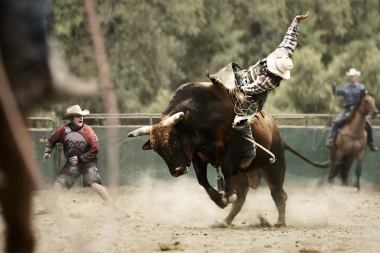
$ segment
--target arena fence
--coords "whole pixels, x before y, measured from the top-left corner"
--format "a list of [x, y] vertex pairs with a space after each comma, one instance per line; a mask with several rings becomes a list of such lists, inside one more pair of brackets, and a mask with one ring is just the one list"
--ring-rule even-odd
[[[154, 151], [145, 151], [140, 149], [147, 139], [146, 136], [134, 138], [128, 138], [127, 133], [143, 125], [150, 125], [159, 122], [160, 114], [117, 114], [113, 115], [99, 114], [93, 114], [86, 117], [85, 122], [93, 127], [98, 136], [101, 143], [101, 150], [98, 156], [98, 161], [104, 181], [107, 185], [108, 177], [106, 165], [106, 153], [102, 146], [106, 147], [106, 128], [103, 124], [108, 117], [118, 117], [120, 124], [118, 126], [120, 135], [118, 140], [120, 165], [119, 174], [119, 183], [122, 185], [135, 183], [141, 177], [151, 177], [165, 179], [172, 179], [164, 162]], [[334, 115], [326, 114], [282, 114], [273, 116], [279, 125], [283, 139], [289, 145], [314, 161], [323, 162], [329, 159], [329, 152], [325, 146], [325, 142], [330, 129], [330, 125]], [[57, 145], [50, 160], [46, 162], [42, 161], [42, 157], [45, 143], [56, 127], [63, 123], [59, 120], [47, 117], [32, 117], [30, 121], [29, 128], [34, 140], [36, 158], [39, 163], [46, 182], [52, 182], [56, 173], [63, 165], [64, 160], [61, 145]], [[321, 184], [326, 182], [329, 169], [316, 169], [287, 152], [286, 155], [287, 167], [286, 184], [303, 183], [310, 183]], [[367, 152], [363, 167], [362, 176], [364, 183], [380, 184], [379, 153]], [[376, 143], [380, 145], [380, 135], [379, 118], [373, 121], [375, 126], [374, 135]], [[215, 169], [210, 166], [209, 171], [211, 178], [215, 175]], [[189, 175], [195, 177], [194, 173], [191, 169]], [[354, 173], [351, 169], [351, 179]]]

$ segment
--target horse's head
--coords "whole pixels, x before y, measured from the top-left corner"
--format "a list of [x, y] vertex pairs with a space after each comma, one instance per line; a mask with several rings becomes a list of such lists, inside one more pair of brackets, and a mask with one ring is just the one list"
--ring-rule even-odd
[[378, 113], [378, 110], [376, 106], [374, 97], [367, 92], [368, 91], [363, 90], [360, 94], [359, 103], [359, 107], [358, 109], [362, 112], [367, 115], [371, 115], [373, 119], [374, 118], [375, 118]]

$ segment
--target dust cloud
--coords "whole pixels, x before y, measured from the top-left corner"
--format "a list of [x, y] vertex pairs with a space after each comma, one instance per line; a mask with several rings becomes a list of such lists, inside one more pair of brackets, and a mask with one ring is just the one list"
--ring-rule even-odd
[[220, 209], [210, 200], [205, 191], [194, 178], [187, 176], [165, 180], [155, 179], [147, 176], [136, 181], [134, 185], [120, 187], [112, 205], [105, 204], [91, 188], [76, 188], [58, 193], [49, 188], [37, 191], [34, 200], [33, 220], [35, 233], [38, 241], [36, 252], [151, 252], [164, 251], [199, 252], [300, 252], [332, 252], [336, 251], [353, 252], [377, 252], [380, 243], [372, 238], [380, 235], [380, 190], [364, 184], [363, 190], [358, 193], [355, 188], [314, 184], [298, 186], [288, 184], [285, 189], [288, 195], [286, 216], [287, 224], [286, 228], [259, 227], [261, 216], [272, 225], [277, 222], [277, 211], [268, 187], [261, 187], [257, 190], [250, 190], [245, 204], [230, 228], [212, 228], [213, 223], [222, 221], [231, 208]]

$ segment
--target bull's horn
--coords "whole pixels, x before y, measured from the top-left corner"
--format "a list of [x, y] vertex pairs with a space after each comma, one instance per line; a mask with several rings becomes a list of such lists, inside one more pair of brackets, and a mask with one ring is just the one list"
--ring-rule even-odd
[[162, 125], [167, 126], [174, 125], [181, 121], [183, 119], [184, 113], [185, 112], [179, 112], [177, 113], [176, 113], [172, 115], [163, 121]]
[[150, 135], [151, 129], [152, 131], [152, 126], [145, 126], [140, 128], [139, 128], [129, 133], [128, 132], [128, 137], [135, 137], [143, 135]]

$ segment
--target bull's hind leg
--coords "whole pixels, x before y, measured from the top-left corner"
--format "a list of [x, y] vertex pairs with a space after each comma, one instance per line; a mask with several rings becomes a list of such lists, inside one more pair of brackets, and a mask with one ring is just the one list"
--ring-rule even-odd
[[283, 188], [281, 187], [274, 187], [272, 188], [271, 189], [271, 195], [276, 205], [278, 212], [278, 219], [276, 224], [274, 225], [277, 227], [282, 227], [286, 226], [285, 216], [285, 212], [286, 206], [287, 195]]
[[269, 186], [271, 193], [272, 198], [274, 201], [278, 211], [278, 219], [275, 225], [277, 227], [282, 227], [286, 226], [285, 214], [287, 195], [283, 188], [283, 184], [285, 176], [285, 162], [283, 154], [278, 159], [273, 165], [269, 165], [267, 168], [262, 170], [262, 174], [266, 180]]
[[243, 172], [240, 172], [232, 177], [232, 181], [233, 187], [236, 192], [237, 196], [237, 200], [236, 201], [232, 203], [232, 206], [230, 211], [228, 215], [224, 220], [227, 225], [231, 225], [232, 221], [241, 210], [242, 207], [245, 202], [248, 190], [249, 190], [247, 174]]

